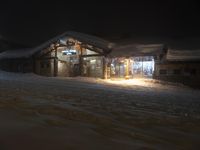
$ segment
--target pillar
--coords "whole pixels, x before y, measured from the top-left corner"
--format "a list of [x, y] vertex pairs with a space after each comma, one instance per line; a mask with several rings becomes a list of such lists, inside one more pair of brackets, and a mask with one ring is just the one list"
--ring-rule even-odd
[[103, 57], [103, 79], [107, 79], [107, 66], [106, 59], [107, 58]]
[[55, 51], [54, 64], [54, 77], [56, 77], [58, 73], [58, 63], [57, 52], [57, 48], [56, 46]]
[[129, 59], [125, 59], [126, 61], [126, 66], [125, 79], [129, 79], [130, 78], [129, 73], [130, 60]]
[[83, 53], [83, 49], [81, 45], [80, 49], [80, 53], [81, 52], [79, 56], [79, 75], [81, 75], [82, 77], [83, 73], [83, 58], [82, 57]]

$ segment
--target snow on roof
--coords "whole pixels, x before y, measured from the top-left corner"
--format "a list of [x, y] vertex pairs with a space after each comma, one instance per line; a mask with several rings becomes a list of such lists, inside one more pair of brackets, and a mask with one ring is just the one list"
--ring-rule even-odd
[[161, 53], [164, 47], [164, 45], [162, 44], [130, 44], [128, 45], [121, 45], [117, 46], [114, 48], [113, 48], [111, 53], [110, 54], [111, 57], [120, 57], [141, 56], [148, 56], [158, 54], [156, 53]]
[[104, 50], [110, 51], [110, 50], [114, 45], [114, 44], [110, 42], [95, 36], [86, 34], [84, 33], [76, 32], [72, 31], [68, 31], [48, 41], [36, 48], [36, 49], [41, 50], [39, 49], [43, 49], [47, 47], [51, 44], [63, 38], [70, 37], [75, 39], [83, 43], [91, 45]]
[[34, 52], [33, 49], [21, 49], [23, 50], [19, 49], [21, 50], [8, 50], [1, 53], [0, 54], [0, 59], [6, 59], [21, 58], [28, 58], [32, 55], [33, 55]]
[[179, 50], [169, 49], [167, 53], [166, 59], [170, 61], [189, 61], [200, 60], [200, 50]]
[[80, 41], [80, 42], [84, 42], [97, 47], [100, 48], [107, 50], [111, 49], [114, 45], [114, 44], [110, 42], [95, 36], [90, 35], [82, 33], [72, 31], [68, 31], [67, 33], [66, 31], [66, 35], [67, 35], [76, 39]]
[[94, 46], [98, 48], [100, 48], [108, 52], [110, 51], [110, 49], [115, 45], [112, 43], [95, 36], [89, 35], [82, 33], [71, 31], [67, 31], [69, 32], [66, 32], [53, 38], [39, 46], [35, 48], [30, 49], [14, 50], [9, 50], [2, 53], [0, 53], [0, 59], [4, 59], [19, 58], [27, 58], [31, 56], [37, 52], [38, 52], [50, 46], [51, 44], [56, 42], [63, 38], [68, 37], [74, 38], [75, 39], [83, 43], [85, 43]]

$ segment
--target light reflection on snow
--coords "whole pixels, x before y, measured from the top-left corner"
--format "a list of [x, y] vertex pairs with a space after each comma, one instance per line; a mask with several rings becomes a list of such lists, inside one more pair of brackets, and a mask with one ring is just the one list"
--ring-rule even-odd
[[[153, 84], [152, 79], [149, 79], [139, 78], [137, 79], [131, 79], [127, 80], [123, 79], [115, 79], [105, 80], [106, 83], [118, 85], [127, 86], [133, 86], [131, 85], [135, 86], [133, 85], [148, 87], [152, 87], [154, 85], [155, 87], [155, 84]], [[156, 86], [158, 86], [157, 84]]]

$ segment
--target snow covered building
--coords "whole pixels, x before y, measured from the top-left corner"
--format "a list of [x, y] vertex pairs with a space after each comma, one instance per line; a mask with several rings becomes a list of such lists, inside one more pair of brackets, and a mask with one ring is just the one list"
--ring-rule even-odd
[[0, 54], [0, 67], [4, 70], [18, 72], [33, 72], [40, 75], [49, 76], [77, 76], [79, 75], [93, 77], [105, 77], [105, 58], [111, 50], [114, 44], [94, 36], [76, 32], [69, 31], [52, 39], [46, 42], [38, 47], [30, 49], [16, 50], [12, 50], [6, 51]]
[[155, 61], [155, 67], [154, 78], [157, 79], [175, 82], [180, 82], [184, 84], [193, 86], [198, 87], [200, 87], [200, 50], [197, 49], [193, 50], [182, 50], [168, 49], [160, 58]]
[[132, 41], [124, 44], [120, 43], [115, 44], [94, 36], [72, 31], [69, 31], [54, 38], [35, 48], [18, 50], [10, 50], [0, 53], [0, 68], [7, 71], [20, 72], [33, 72], [40, 75], [47, 76], [71, 76], [69, 77], [78, 76], [95, 77], [106, 78], [115, 77], [119, 78], [149, 77], [157, 79], [183, 83], [187, 84], [200, 86], [200, 50], [177, 50], [169, 48], [164, 44], [153, 42], [149, 42], [145, 43]]
[[163, 49], [163, 44], [133, 44], [132, 41], [128, 44], [120, 44], [122, 43], [115, 44], [94, 36], [76, 32], [70, 31], [65, 33], [54, 38], [35, 48], [30, 49], [14, 50], [10, 50], [0, 53], [0, 65], [1, 69], [9, 71], [18, 72], [33, 72], [40, 75], [49, 76], [76, 76], [99, 77], [103, 78], [118, 77], [127, 78], [139, 76], [152, 76], [154, 71], [154, 59], [162, 53]]

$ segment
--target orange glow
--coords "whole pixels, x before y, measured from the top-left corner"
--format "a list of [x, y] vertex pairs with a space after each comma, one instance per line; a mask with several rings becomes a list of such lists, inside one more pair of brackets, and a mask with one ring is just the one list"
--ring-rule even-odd
[[154, 84], [152, 79], [146, 79], [142, 78], [132, 79], [127, 80], [125, 79], [116, 79], [118, 78], [114, 79], [105, 80], [103, 81], [109, 84], [118, 85], [126, 87], [129, 86], [127, 87], [136, 86], [134, 85], [139, 86], [148, 87], [159, 86], [159, 84]]
[[130, 78], [129, 73], [129, 62], [130, 60], [129, 59], [125, 59], [126, 61], [126, 73], [125, 78], [126, 80]]

